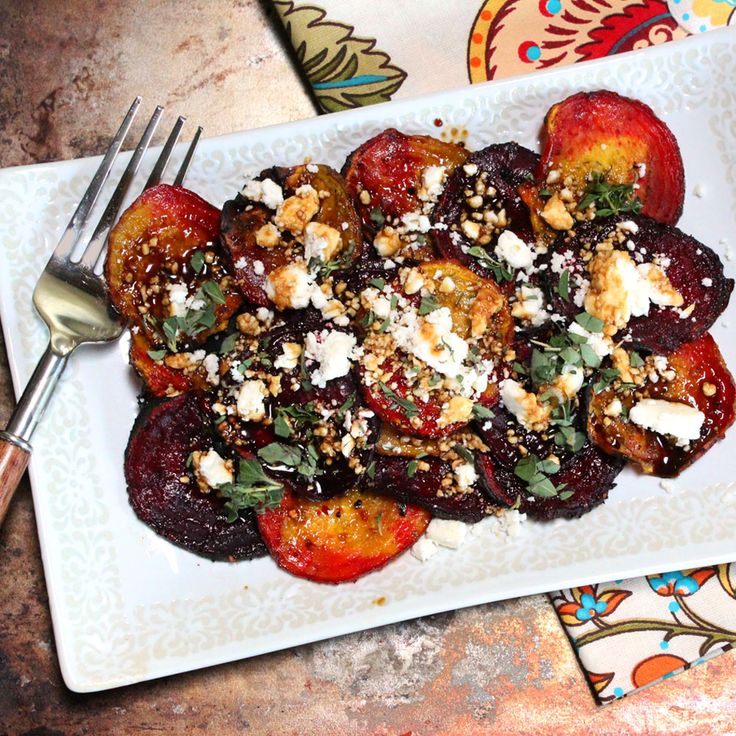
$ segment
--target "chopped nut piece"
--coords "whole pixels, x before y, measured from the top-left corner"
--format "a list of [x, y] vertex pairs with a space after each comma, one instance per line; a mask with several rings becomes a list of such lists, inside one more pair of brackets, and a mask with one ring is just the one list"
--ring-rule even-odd
[[701, 387], [702, 391], [705, 396], [710, 397], [715, 395], [717, 391], [717, 387], [713, 384], [708, 382], [704, 382]]

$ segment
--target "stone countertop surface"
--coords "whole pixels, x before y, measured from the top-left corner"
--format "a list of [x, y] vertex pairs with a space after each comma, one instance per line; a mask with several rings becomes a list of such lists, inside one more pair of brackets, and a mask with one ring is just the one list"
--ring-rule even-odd
[[[64, 687], [57, 663], [28, 481], [24, 480], [0, 536], [0, 735], [70, 736], [74, 734], [277, 734], [355, 734], [416, 736], [490, 734], [736, 734], [736, 673], [733, 655], [723, 655], [629, 699], [597, 708], [550, 604], [540, 595], [431, 617], [100, 694], [77, 695]], [[149, 0], [38, 0], [34, 3], [0, 1], [0, 167], [82, 156], [102, 152], [123, 111], [137, 93], [166, 106], [168, 119], [185, 113], [211, 135], [314, 116], [316, 110], [293, 67], [288, 49], [266, 0]], [[0, 347], [0, 419], [4, 424], [14, 404], [4, 348]]]

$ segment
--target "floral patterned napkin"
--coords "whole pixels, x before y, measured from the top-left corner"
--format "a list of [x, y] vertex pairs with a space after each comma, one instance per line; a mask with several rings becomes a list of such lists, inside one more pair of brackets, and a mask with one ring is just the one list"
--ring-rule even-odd
[[[319, 4], [288, 0], [273, 0], [319, 108], [329, 112], [520, 74], [650, 46], [730, 24], [736, 26], [736, 0], [457, 0], [453, 4], [438, 0], [375, 0], [347, 3], [342, 0], [319, 0]], [[598, 702], [603, 703], [628, 695], [731, 648], [736, 639], [736, 568], [736, 563], [558, 591], [550, 596], [576, 651]]]

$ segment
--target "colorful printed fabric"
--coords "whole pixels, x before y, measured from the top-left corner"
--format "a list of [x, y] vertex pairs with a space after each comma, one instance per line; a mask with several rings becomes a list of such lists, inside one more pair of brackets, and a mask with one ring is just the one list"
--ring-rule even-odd
[[736, 23], [736, 0], [459, 0], [449, 3], [438, 0], [375, 0], [349, 3], [342, 0], [322, 0], [318, 4], [289, 0], [273, 0], [321, 110], [330, 112], [377, 102], [511, 76], [641, 48]]
[[552, 601], [571, 641], [598, 701], [605, 703], [637, 691], [661, 681], [732, 648], [736, 640], [736, 595], [734, 591], [736, 563], [713, 567], [671, 572], [611, 583], [570, 589], [551, 595]]
[[[321, 0], [320, 4], [273, 0], [321, 110], [330, 112], [534, 71], [637, 49], [736, 23], [736, 0], [457, 0], [451, 4], [440, 0], [374, 0], [348, 3], [340, 0]], [[604, 585], [584, 586], [550, 595], [600, 704], [630, 694], [731, 648], [736, 639], [735, 563], [697, 570], [677, 571]]]

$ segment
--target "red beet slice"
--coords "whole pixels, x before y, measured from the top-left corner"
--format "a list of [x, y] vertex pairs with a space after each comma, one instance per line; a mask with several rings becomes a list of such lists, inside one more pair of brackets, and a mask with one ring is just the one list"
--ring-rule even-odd
[[[275, 212], [261, 203], [253, 202], [239, 194], [232, 200], [227, 201], [223, 207], [221, 220], [222, 242], [230, 257], [230, 267], [239, 288], [250, 301], [261, 306], [273, 306], [265, 293], [265, 283], [269, 274], [277, 268], [293, 262], [295, 258], [303, 256], [303, 249], [288, 232], [282, 233], [282, 244], [267, 248], [259, 246], [256, 241], [256, 232], [273, 218]], [[301, 186], [310, 185], [317, 191], [330, 195], [320, 199], [319, 209], [312, 220], [332, 227], [339, 231], [342, 245], [335, 259], [343, 257], [352, 262], [359, 258], [362, 247], [361, 227], [351, 199], [345, 188], [345, 182], [337, 172], [326, 166], [301, 166], [290, 168], [277, 167], [263, 171], [258, 180], [270, 179], [282, 187], [285, 200]], [[258, 261], [263, 266], [256, 267]]]
[[712, 249], [672, 226], [664, 225], [644, 216], [611, 218], [604, 221], [595, 220], [576, 227], [576, 236], [568, 242], [560, 238], [545, 259], [546, 264], [551, 263], [553, 252], [572, 255], [563, 264], [570, 272], [570, 301], [563, 300], [555, 291], [559, 277], [547, 268], [548, 290], [554, 311], [571, 319], [584, 308], [576, 306], [574, 301], [578, 288], [575, 284], [575, 277], [586, 274], [581, 256], [587, 244], [604, 241], [615, 229], [617, 222], [628, 220], [636, 223], [638, 230], [635, 234], [626, 233], [627, 240], [631, 240], [637, 249], [631, 255], [640, 254], [643, 262], [652, 262], [657, 255], [670, 259], [670, 265], [664, 270], [672, 284], [684, 297], [683, 309], [694, 304], [694, 310], [684, 319], [677, 309], [652, 305], [647, 316], [631, 318], [627, 328], [616, 336], [616, 340], [624, 338], [635, 346], [663, 354], [674, 351], [682, 344], [698, 338], [710, 328], [727, 306], [734, 286], [734, 280], [726, 277], [719, 257]]
[[[407, 213], [421, 209], [422, 203], [418, 196], [423, 169], [430, 166], [443, 166], [450, 170], [467, 159], [469, 153], [458, 144], [444, 142], [429, 136], [416, 135], [408, 136], [391, 127], [365, 142], [349, 156], [343, 168], [343, 174], [347, 183], [348, 190], [355, 199], [357, 211], [362, 222], [366, 238], [371, 242], [382, 226], [370, 216], [377, 207], [385, 218], [398, 218]], [[368, 191], [369, 201], [365, 204], [359, 197], [361, 191]]]
[[553, 170], [560, 171], [560, 186], [567, 177], [571, 177], [573, 191], [584, 190], [589, 176], [595, 172], [602, 173], [611, 184], [638, 184], [636, 193], [643, 204], [642, 213], [664, 223], [676, 224], [682, 211], [685, 191], [684, 167], [677, 142], [669, 127], [644, 103], [604, 90], [575, 94], [552, 106], [545, 117], [539, 180], [546, 186], [548, 172]]
[[572, 495], [564, 500], [559, 496], [548, 498], [538, 497], [528, 492], [526, 483], [515, 475], [514, 470], [497, 462], [490, 453], [478, 455], [478, 466], [489, 495], [500, 504], [516, 508], [535, 519], [546, 520], [557, 518], [577, 518], [605, 501], [609, 492], [615, 485], [614, 481], [624, 464], [622, 460], [605, 454], [592, 445], [586, 443], [582, 449], [563, 463], [559, 471], [552, 478], [555, 484], [565, 484], [567, 490], [572, 491]]
[[[354, 373], [327, 381], [324, 387], [304, 387], [300, 365], [289, 371], [281, 369], [281, 390], [278, 396], [265, 399], [268, 416], [274, 417], [280, 407], [304, 407], [312, 403], [319, 407], [338, 409], [352, 400], [350, 410], [353, 416], [363, 407], [359, 383]], [[361, 477], [355, 473], [341, 452], [328, 462], [321, 454], [317, 465], [321, 472], [312, 481], [295, 472], [270, 468], [269, 472], [272, 476], [288, 483], [297, 496], [318, 500], [344, 493], [360, 484]], [[274, 441], [303, 446], [312, 439], [299, 430], [288, 439], [276, 436], [271, 425], [243, 421], [236, 415], [231, 415], [216, 427], [226, 443], [240, 453], [248, 456]], [[333, 329], [332, 323], [324, 323], [316, 312], [306, 310], [295, 314], [282, 324], [272, 328], [261, 342], [258, 353], [268, 361], [267, 370], [271, 371], [278, 357], [282, 355], [284, 342], [303, 345], [306, 333], [314, 330]], [[372, 454], [378, 429], [378, 420], [373, 416], [366, 419], [368, 426], [366, 447], [353, 453], [366, 468]], [[227, 373], [221, 380], [220, 398], [239, 385]], [[258, 355], [238, 355], [239, 360], [253, 359], [252, 367], [258, 368]], [[339, 438], [347, 431], [334, 419]], [[339, 331], [349, 332], [349, 328], [338, 328]]]
[[393, 499], [353, 490], [329, 500], [312, 501], [294, 496], [287, 491], [279, 508], [266, 510], [258, 516], [259, 528], [272, 556], [279, 566], [297, 576], [323, 583], [337, 583], [351, 581], [383, 566], [391, 559], [409, 547], [424, 533], [431, 518], [428, 512], [419, 508], [398, 503]]
[[[477, 165], [477, 174], [469, 175], [463, 166], [457, 167], [449, 178], [433, 215], [435, 224], [440, 223], [447, 228], [434, 231], [438, 248], [444, 257], [454, 259], [486, 278], [494, 278], [494, 273], [480, 265], [478, 259], [467, 253], [467, 249], [479, 244], [467, 237], [460, 228], [460, 217], [463, 212], [484, 211], [468, 208], [465, 190], [473, 190], [479, 177], [485, 173], [486, 184], [496, 190], [496, 195], [484, 197], [484, 207], [490, 207], [494, 210], [504, 209], [509, 223], [505, 229], [509, 229], [527, 243], [534, 242], [534, 237], [528, 209], [519, 195], [517, 187], [531, 180], [538, 165], [539, 157], [531, 151], [513, 142], [501, 144], [493, 144], [471, 155], [467, 163]], [[495, 235], [489, 244], [479, 246], [493, 259], [498, 260], [493, 251], [497, 240]]]
[[[137, 516], [157, 533], [174, 543], [196, 554], [215, 560], [249, 559], [266, 555], [266, 549], [259, 535], [253, 512], [245, 512], [233, 523], [228, 523], [223, 500], [213, 492], [206, 494], [201, 493], [187, 465], [188, 456], [195, 450], [206, 451], [213, 445], [209, 419], [201, 393], [188, 393], [169, 400], [148, 404], [139, 415], [133, 428], [125, 455], [125, 472], [130, 502]], [[189, 483], [182, 483], [181, 477], [189, 477]]]
[[618, 417], [605, 416], [605, 408], [617, 396], [628, 411], [636, 400], [631, 391], [617, 392], [611, 387], [591, 397], [588, 408], [588, 432], [591, 440], [605, 452], [623, 456], [635, 463], [645, 472], [662, 477], [674, 477], [700, 457], [725, 434], [736, 418], [736, 386], [715, 342], [709, 333], [695, 341], [685, 344], [668, 356], [668, 368], [676, 373], [673, 380], [658, 379], [657, 383], [647, 382], [640, 392], [642, 397], [680, 402], [696, 407], [705, 415], [699, 438], [690, 442], [688, 448], [678, 447], [658, 434]]
[[376, 454], [374, 458], [374, 477], [365, 479], [363, 488], [367, 491], [392, 497], [404, 502], [428, 509], [437, 518], [453, 519], [474, 523], [485, 517], [492, 506], [482, 489], [476, 486], [468, 493], [457, 493], [447, 496], [438, 496], [442, 479], [453, 472], [449, 463], [438, 458], [426, 457], [421, 459], [430, 466], [429, 470], [417, 470], [410, 477], [409, 468], [411, 462], [417, 462], [407, 457], [393, 457]]

